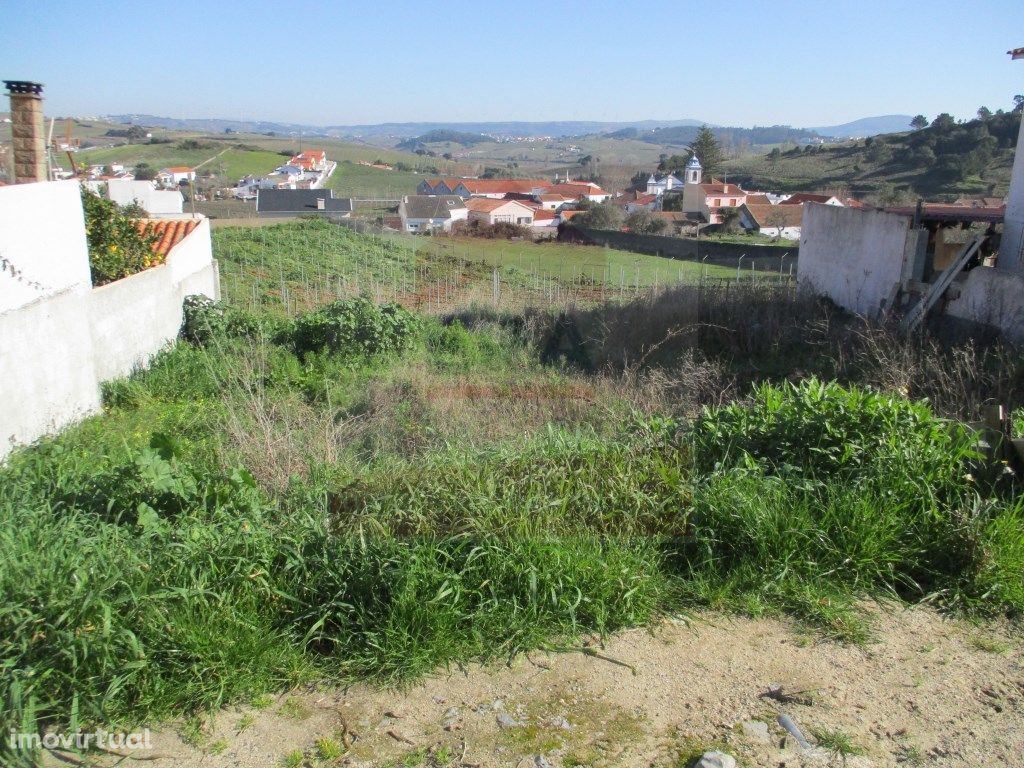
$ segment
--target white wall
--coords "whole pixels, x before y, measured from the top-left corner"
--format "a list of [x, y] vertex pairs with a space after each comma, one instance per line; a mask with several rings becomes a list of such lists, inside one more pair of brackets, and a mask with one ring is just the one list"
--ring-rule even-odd
[[965, 281], [955, 283], [960, 289], [960, 295], [946, 304], [945, 311], [946, 315], [970, 322], [986, 325], [1001, 330], [1005, 338], [1018, 343], [1024, 342], [1024, 275], [990, 267], [976, 267], [967, 273]]
[[158, 190], [153, 181], [133, 181], [114, 179], [107, 182], [107, 196], [111, 201], [123, 206], [136, 202], [140, 205], [152, 216], [159, 216], [169, 214], [181, 214], [183, 210], [183, 196], [179, 190]]
[[804, 207], [798, 276], [800, 290], [828, 297], [841, 306], [860, 315], [874, 316], [903, 276], [905, 251], [911, 222], [909, 218], [879, 211], [806, 203]]
[[83, 215], [77, 181], [16, 185], [0, 188], [0, 252], [6, 265], [0, 276], [0, 460], [16, 445], [25, 444], [56, 431], [100, 409], [100, 382], [129, 374], [177, 336], [182, 318], [182, 303], [186, 295], [201, 293], [217, 299], [219, 292], [218, 270], [210, 249], [209, 223], [206, 219], [168, 255], [166, 264], [96, 289], [91, 288]]
[[79, 186], [76, 180], [0, 186], [0, 312], [17, 308], [45, 296], [53, 295], [74, 288], [86, 291], [91, 285]]

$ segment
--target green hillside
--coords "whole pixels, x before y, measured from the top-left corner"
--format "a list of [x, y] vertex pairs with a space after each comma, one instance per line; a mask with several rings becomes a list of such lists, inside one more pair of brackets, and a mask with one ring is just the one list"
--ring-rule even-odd
[[837, 145], [812, 145], [726, 161], [721, 169], [729, 179], [752, 188], [786, 191], [840, 191], [884, 203], [909, 202], [920, 197], [932, 200], [951, 200], [962, 195], [1006, 195], [1020, 120], [1020, 113], [1005, 113], [957, 124], [949, 115], [939, 116], [930, 126], [917, 131], [886, 135]]

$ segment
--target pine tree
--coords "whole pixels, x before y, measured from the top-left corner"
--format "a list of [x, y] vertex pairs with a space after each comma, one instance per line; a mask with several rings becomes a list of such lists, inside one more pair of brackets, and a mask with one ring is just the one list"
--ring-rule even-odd
[[711, 129], [703, 125], [691, 145], [692, 154], [696, 155], [703, 169], [705, 178], [709, 180], [720, 165], [723, 159], [723, 155], [720, 144]]

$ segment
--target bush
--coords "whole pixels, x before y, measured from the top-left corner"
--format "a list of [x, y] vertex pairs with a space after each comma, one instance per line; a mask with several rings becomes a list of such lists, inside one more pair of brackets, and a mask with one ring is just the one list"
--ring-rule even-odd
[[962, 487], [967, 464], [977, 458], [966, 430], [935, 416], [925, 402], [912, 402], [900, 396], [846, 388], [834, 382], [824, 383], [814, 378], [795, 384], [757, 386], [750, 404], [735, 403], [706, 411], [691, 427], [697, 468], [703, 472], [755, 464], [774, 474], [798, 473], [818, 480], [857, 477], [879, 470], [891, 479], [898, 475], [935, 491]]
[[92, 193], [83, 187], [81, 193], [89, 253], [91, 276], [94, 287], [103, 285], [136, 273], [162, 262], [163, 258], [153, 251], [152, 247], [157, 238], [154, 234], [140, 231], [137, 218], [115, 204]]
[[377, 305], [366, 296], [330, 303], [296, 319], [290, 332], [290, 341], [297, 355], [323, 351], [348, 355], [374, 355], [401, 351], [410, 346], [419, 328], [419, 321], [414, 314], [394, 303]]

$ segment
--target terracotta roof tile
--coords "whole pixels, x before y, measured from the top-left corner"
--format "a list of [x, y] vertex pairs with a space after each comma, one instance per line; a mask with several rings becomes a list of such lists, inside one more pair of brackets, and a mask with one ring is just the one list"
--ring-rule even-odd
[[166, 258], [173, 248], [192, 232], [199, 224], [199, 219], [179, 219], [169, 220], [141, 219], [137, 223], [138, 230], [144, 234], [155, 234], [159, 237], [153, 244], [152, 249], [155, 254]]

